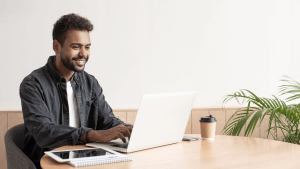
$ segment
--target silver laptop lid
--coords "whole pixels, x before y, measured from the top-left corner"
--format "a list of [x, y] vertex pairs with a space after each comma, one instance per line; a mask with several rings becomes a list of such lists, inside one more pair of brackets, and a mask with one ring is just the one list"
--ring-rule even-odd
[[196, 94], [196, 91], [190, 92], [171, 93], [159, 94], [153, 94], [143, 95], [139, 107], [131, 137], [127, 150], [127, 152], [131, 152], [146, 149], [179, 142], [182, 140], [186, 127]]

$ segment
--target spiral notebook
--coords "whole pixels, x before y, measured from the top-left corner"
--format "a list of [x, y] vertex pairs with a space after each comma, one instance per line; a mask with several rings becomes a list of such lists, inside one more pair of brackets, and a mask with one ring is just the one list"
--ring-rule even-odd
[[128, 161], [132, 161], [132, 157], [128, 156], [124, 157], [118, 157], [102, 160], [94, 160], [88, 161], [90, 160], [84, 161], [72, 161], [68, 162], [73, 166], [76, 167], [80, 167], [87, 166], [96, 165], [112, 163], [123, 162]]
[[123, 162], [128, 161], [132, 161], [132, 157], [122, 154], [119, 153], [115, 151], [104, 148], [85, 148], [83, 149], [64, 150], [62, 151], [48, 151], [44, 153], [48, 155], [58, 162], [63, 163], [68, 163], [73, 166], [76, 167], [89, 166], [93, 165], [97, 165], [111, 163]]

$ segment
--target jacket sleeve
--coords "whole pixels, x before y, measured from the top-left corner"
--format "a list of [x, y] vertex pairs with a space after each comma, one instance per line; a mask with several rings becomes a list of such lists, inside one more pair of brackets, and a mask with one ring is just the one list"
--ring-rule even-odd
[[103, 96], [103, 91], [97, 80], [95, 78], [94, 88], [95, 94], [96, 104], [98, 111], [98, 117], [97, 130], [105, 130], [121, 124], [125, 125], [125, 123], [121, 120], [115, 117], [111, 108], [107, 102], [106, 102], [104, 94]]
[[43, 99], [43, 92], [39, 84], [27, 77], [23, 81], [20, 86], [20, 95], [24, 120], [24, 123], [29, 132], [33, 137], [38, 145], [42, 148], [49, 148], [51, 149], [66, 145], [74, 145], [80, 142], [79, 139], [82, 135], [86, 133], [91, 128], [82, 127], [78, 128], [74, 128], [69, 126], [56, 124], [52, 119], [52, 115]]

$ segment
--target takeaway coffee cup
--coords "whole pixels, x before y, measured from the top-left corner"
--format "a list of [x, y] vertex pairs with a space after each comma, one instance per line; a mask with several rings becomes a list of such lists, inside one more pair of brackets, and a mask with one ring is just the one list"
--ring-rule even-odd
[[217, 120], [213, 117], [212, 116], [212, 115], [208, 116], [201, 117], [200, 122], [201, 134], [202, 140], [214, 140], [215, 135], [216, 125]]

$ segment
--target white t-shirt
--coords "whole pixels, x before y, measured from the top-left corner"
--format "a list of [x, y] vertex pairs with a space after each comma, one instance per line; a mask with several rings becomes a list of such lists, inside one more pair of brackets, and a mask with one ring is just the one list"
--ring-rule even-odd
[[70, 81], [68, 82], [67, 83], [67, 91], [68, 99], [69, 115], [69, 125], [72, 127], [79, 128], [80, 126], [80, 122], [78, 110], [76, 97], [73, 91]]

